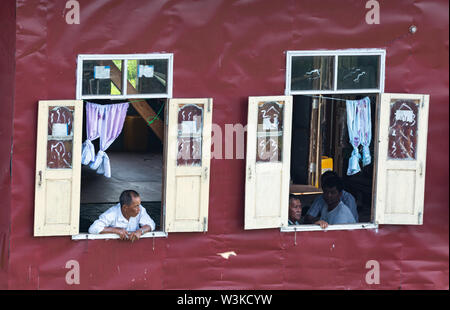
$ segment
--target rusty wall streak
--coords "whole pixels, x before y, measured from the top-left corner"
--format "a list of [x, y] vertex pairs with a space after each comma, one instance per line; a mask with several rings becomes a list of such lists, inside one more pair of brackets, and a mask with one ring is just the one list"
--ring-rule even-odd
[[[81, 25], [66, 25], [64, 18], [64, 1], [54, 0], [37, 1], [17, 0], [17, 44], [14, 115], [14, 147], [12, 195], [9, 280], [9, 289], [36, 288], [27, 283], [27, 269], [31, 260], [39, 271], [39, 287], [43, 289], [148, 288], [158, 289], [209, 288], [260, 288], [292, 289], [319, 288], [374, 289], [364, 282], [366, 260], [379, 259], [383, 274], [379, 289], [410, 288], [448, 288], [448, 139], [441, 140], [443, 133], [448, 133], [448, 17], [448, 2], [443, 0], [422, 0], [382, 1], [381, 25], [365, 24], [364, 1], [354, 0], [332, 1], [269, 1], [162, 1], [81, 0]], [[224, 124], [247, 124], [247, 96], [280, 95], [284, 94], [286, 50], [344, 49], [345, 48], [386, 48], [386, 92], [430, 93], [430, 112], [424, 222], [423, 226], [381, 226], [378, 231], [368, 230], [296, 233], [298, 246], [294, 246], [294, 234], [273, 230], [243, 231], [245, 160], [212, 160], [208, 233], [171, 233], [168, 238], [157, 238], [153, 252], [151, 238], [130, 244], [114, 240], [99, 240], [76, 242], [67, 237], [33, 238], [34, 190], [37, 102], [46, 99], [75, 99], [76, 54], [103, 54], [167, 52], [174, 53], [174, 97], [214, 97], [213, 122], [224, 128]], [[71, 259], [79, 260], [81, 269], [81, 285], [68, 287], [64, 281], [65, 263]], [[226, 260], [216, 254], [231, 250], [239, 254]], [[415, 35], [408, 35], [408, 28], [413, 22], [419, 28]], [[11, 142], [1, 136], [2, 150]]]

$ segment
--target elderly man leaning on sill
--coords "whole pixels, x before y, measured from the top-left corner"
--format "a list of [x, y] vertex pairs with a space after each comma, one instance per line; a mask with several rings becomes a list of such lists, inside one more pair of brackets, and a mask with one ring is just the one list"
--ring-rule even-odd
[[133, 190], [124, 190], [119, 197], [120, 202], [114, 206], [113, 206], [100, 215], [98, 219], [90, 226], [88, 230], [90, 234], [104, 234], [111, 233], [119, 235], [121, 240], [128, 240], [133, 242], [138, 240], [144, 233], [155, 230], [155, 223], [141, 205], [141, 200], [139, 194]]

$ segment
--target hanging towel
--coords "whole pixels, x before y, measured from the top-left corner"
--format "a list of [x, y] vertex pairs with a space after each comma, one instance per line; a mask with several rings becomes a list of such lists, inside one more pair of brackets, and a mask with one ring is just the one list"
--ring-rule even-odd
[[360, 102], [360, 113], [361, 121], [360, 123], [361, 129], [360, 133], [361, 137], [361, 145], [363, 146], [362, 153], [362, 160], [363, 166], [368, 166], [371, 162], [371, 157], [369, 148], [372, 136], [371, 110], [370, 103], [370, 99], [367, 97]]
[[360, 100], [346, 100], [347, 122], [349, 140], [353, 148], [348, 167], [347, 175], [353, 175], [361, 171], [359, 163], [361, 156], [358, 149], [359, 145], [363, 145], [363, 165], [365, 166], [371, 163], [371, 159], [369, 147], [371, 138], [370, 99], [366, 97]]

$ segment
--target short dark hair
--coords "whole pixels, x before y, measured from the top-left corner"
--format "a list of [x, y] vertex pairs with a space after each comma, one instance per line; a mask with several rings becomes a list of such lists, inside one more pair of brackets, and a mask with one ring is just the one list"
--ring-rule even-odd
[[130, 205], [132, 201], [133, 198], [138, 197], [139, 197], [139, 195], [136, 191], [132, 190], [126, 190], [122, 192], [119, 199], [120, 203], [121, 206], [128, 205]]
[[326, 179], [327, 178], [331, 177], [332, 176], [338, 176], [338, 175], [335, 171], [331, 170], [328, 170], [324, 172], [321, 176], [321, 182], [323, 183]]
[[335, 175], [330, 175], [332, 176], [327, 177], [323, 180], [322, 187], [322, 189], [327, 188], [331, 188], [336, 187], [336, 189], [340, 192], [342, 192], [344, 188], [344, 185], [342, 180], [339, 176]]

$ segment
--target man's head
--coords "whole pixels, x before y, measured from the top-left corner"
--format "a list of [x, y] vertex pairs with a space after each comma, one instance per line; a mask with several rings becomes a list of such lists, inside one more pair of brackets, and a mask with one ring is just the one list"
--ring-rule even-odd
[[331, 170], [328, 170], [322, 174], [321, 177], [321, 184], [323, 184], [327, 178], [332, 177], [339, 177], [337, 173], [335, 171]]
[[331, 175], [325, 178], [324, 179], [322, 184], [323, 194], [323, 198], [328, 205], [330, 207], [334, 207], [338, 205], [340, 201], [342, 195], [343, 187], [344, 187], [342, 179], [339, 176], [335, 175]]
[[126, 190], [121, 193], [120, 198], [120, 203], [121, 207], [125, 212], [128, 216], [134, 217], [138, 215], [139, 214], [141, 201], [139, 194], [136, 191], [132, 190]]
[[296, 196], [294, 195], [290, 195], [289, 198], [289, 219], [294, 222], [297, 221], [301, 220], [302, 206], [300, 199]]

